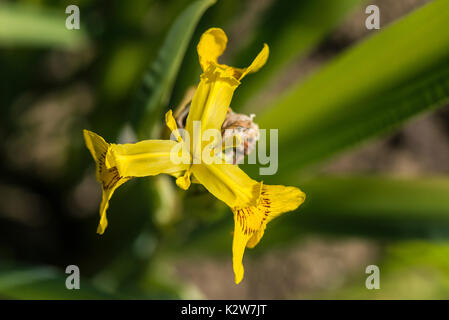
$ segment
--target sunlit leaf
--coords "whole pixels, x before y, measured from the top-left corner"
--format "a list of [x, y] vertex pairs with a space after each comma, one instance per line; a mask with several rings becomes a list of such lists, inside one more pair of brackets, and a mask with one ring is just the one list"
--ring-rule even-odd
[[[292, 170], [297, 172], [307, 165], [313, 164], [362, 141], [393, 129], [408, 119], [422, 112], [442, 105], [449, 99], [449, 33], [444, 32], [449, 18], [449, 1], [437, 0], [418, 10], [394, 24], [375, 34], [334, 60], [306, 82], [294, 86], [285, 94], [268, 107], [268, 111], [257, 118], [261, 127], [279, 129], [279, 171], [276, 177], [278, 182], [281, 176], [293, 178]], [[274, 176], [267, 176], [265, 180], [270, 180]]]
[[253, 56], [263, 43], [267, 43], [270, 47], [270, 57], [267, 64], [258, 72], [256, 76], [245, 79], [245, 83], [233, 100], [234, 108], [243, 108], [250, 98], [263, 92], [263, 88], [276, 80], [278, 75], [294, 60], [304, 56], [312, 49], [342, 21], [352, 9], [364, 2], [363, 0], [305, 0], [301, 1], [277, 0], [266, 10], [267, 12], [260, 20], [250, 41], [245, 48], [237, 54], [235, 64], [239, 66], [247, 65], [249, 57]]
[[[374, 177], [321, 177], [301, 183], [301, 189], [306, 193], [307, 197], [303, 205], [294, 212], [287, 213], [274, 220], [268, 225], [263, 238], [255, 250], [262, 251], [274, 246], [290, 244], [295, 240], [311, 234], [354, 235], [384, 239], [433, 238], [449, 238], [449, 178], [414, 178], [404, 179], [373, 176]], [[230, 231], [234, 227], [231, 212], [220, 220], [198, 228], [182, 246], [186, 250], [197, 252], [218, 253], [228, 253], [230, 246], [231, 240]]]
[[134, 127], [140, 136], [146, 138], [150, 135], [151, 125], [156, 119], [160, 119], [163, 109], [169, 101], [170, 96], [178, 71], [192, 35], [198, 22], [205, 10], [213, 4], [216, 0], [198, 0], [188, 6], [175, 21], [169, 31], [156, 59], [151, 65], [143, 80], [139, 94], [136, 99], [133, 118], [133, 123]]

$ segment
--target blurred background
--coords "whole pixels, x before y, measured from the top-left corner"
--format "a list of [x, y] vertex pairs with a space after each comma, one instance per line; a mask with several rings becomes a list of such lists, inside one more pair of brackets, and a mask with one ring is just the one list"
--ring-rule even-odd
[[[187, 0], [81, 1], [0, 1], [0, 298], [15, 299], [129, 298], [144, 299], [449, 299], [449, 164], [448, 51], [447, 19], [431, 18], [443, 1], [411, 0], [341, 1], [233, 0], [192, 2]], [[301, 208], [272, 222], [258, 247], [245, 252], [245, 280], [238, 286], [233, 281], [231, 250], [233, 223], [231, 211], [196, 184], [187, 193], [177, 189], [172, 178], [165, 176], [131, 180], [117, 190], [108, 209], [109, 226], [103, 236], [96, 235], [101, 189], [95, 178], [94, 163], [83, 142], [82, 129], [90, 129], [112, 142], [131, 142], [160, 135], [165, 110], [179, 105], [187, 89], [199, 82], [200, 68], [195, 47], [202, 32], [213, 26], [224, 28], [230, 41], [221, 61], [234, 66], [247, 66], [266, 41], [271, 48], [269, 63], [258, 73], [247, 77], [237, 90], [231, 106], [236, 111], [256, 114], [255, 121], [263, 128], [279, 128], [280, 141], [278, 176], [257, 177], [257, 168], [244, 167], [250, 175], [269, 183], [299, 186], [309, 197]], [[81, 290], [66, 290], [64, 272], [67, 265], [78, 265], [81, 272]], [[367, 30], [365, 7], [370, 3], [380, 7], [381, 30]], [[80, 30], [65, 29], [66, 7], [71, 4], [80, 6]], [[365, 289], [366, 267], [373, 264], [380, 266], [380, 290]]]

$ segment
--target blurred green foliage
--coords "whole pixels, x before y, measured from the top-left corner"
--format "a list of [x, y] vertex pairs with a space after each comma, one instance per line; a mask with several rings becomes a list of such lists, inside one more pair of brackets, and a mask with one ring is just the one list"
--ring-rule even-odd
[[0, 3], [0, 43], [7, 46], [21, 46], [28, 47], [33, 46], [40, 47], [75, 48], [85, 45], [87, 38], [84, 29], [80, 29], [80, 32], [72, 32], [66, 28], [65, 21], [65, 17], [56, 10], [50, 10], [37, 7], [24, 5], [20, 6], [4, 3]]
[[362, 271], [358, 274], [353, 275], [349, 285], [341, 291], [331, 290], [325, 293], [318, 293], [308, 296], [308, 298], [335, 299], [391, 299], [395, 300], [402, 299], [434, 299], [438, 300], [446, 298], [449, 294], [448, 270], [449, 266], [448, 253], [449, 245], [445, 242], [403, 241], [405, 242], [393, 243], [387, 248], [383, 258], [379, 263], [380, 270], [387, 270], [381, 273], [381, 290], [367, 290], [359, 284], [364, 283], [367, 274]]
[[[420, 113], [442, 106], [449, 99], [448, 80], [449, 37], [445, 32], [449, 14], [449, 2], [436, 0], [348, 48], [305, 80], [295, 81], [265, 105], [257, 106], [252, 102], [295, 62], [301, 61], [321, 44], [352, 11], [363, 9], [359, 0], [268, 1], [258, 14], [250, 30], [241, 31], [235, 20], [245, 20], [250, 5], [238, 0], [156, 1], [73, 1], [80, 7], [82, 27], [78, 32], [65, 29], [65, 2], [45, 1], [15, 1], [0, 4], [0, 69], [2, 73], [0, 92], [0, 150], [4, 156], [0, 161], [0, 190], [13, 207], [0, 206], [0, 297], [14, 299], [192, 298], [190, 286], [172, 277], [166, 256], [230, 254], [232, 218], [226, 207], [195, 184], [186, 194], [177, 189], [167, 176], [136, 180], [119, 189], [111, 203], [108, 232], [100, 238], [95, 234], [98, 199], [92, 191], [93, 164], [82, 140], [81, 129], [91, 128], [112, 142], [159, 136], [164, 111], [177, 105], [188, 87], [197, 83], [200, 70], [195, 50], [200, 35], [208, 27], [217, 26], [242, 32], [239, 45], [232, 47], [226, 58], [243, 67], [265, 42], [271, 46], [270, 62], [258, 74], [248, 78], [236, 94], [232, 108], [257, 112], [257, 121], [261, 127], [279, 129], [279, 175], [262, 177], [266, 182], [299, 185], [309, 198], [299, 210], [272, 222], [254, 254], [293, 243], [310, 234], [365, 237], [379, 241], [385, 250], [380, 262], [388, 284], [382, 293], [367, 292], [357, 284], [335, 293], [320, 292], [317, 297], [352, 298], [381, 298], [416, 297], [404, 289], [408, 281], [428, 290], [418, 297], [431, 298], [448, 297], [447, 244], [449, 225], [449, 181], [446, 176], [401, 179], [384, 176], [332, 176], [315, 174], [322, 161], [368, 139], [391, 131]], [[75, 263], [82, 271], [82, 290], [66, 290], [64, 268]], [[48, 172], [32, 153], [36, 145], [47, 152], [51, 141], [61, 148], [51, 158]], [[44, 122], [55, 122], [45, 135], [34, 133], [39, 125], [27, 119], [35, 108]], [[363, 270], [352, 279], [358, 284], [364, 276]], [[257, 175], [257, 166], [246, 166], [253, 176]], [[66, 103], [74, 98], [75, 109]], [[20, 211], [20, 201], [29, 206]], [[421, 269], [430, 275], [427, 283]]]
[[279, 163], [279, 175], [294, 178], [292, 171], [298, 172], [308, 165], [315, 164], [324, 158], [343, 150], [368, 138], [389, 131], [413, 116], [429, 109], [444, 105], [448, 100], [448, 76], [449, 38], [439, 36], [448, 18], [444, 13], [448, 12], [449, 4], [443, 1], [438, 2], [423, 8], [346, 51], [305, 82], [296, 84], [278, 99], [267, 106], [267, 111], [258, 120], [260, 125], [265, 128], [282, 128], [279, 133], [279, 158], [284, 160]]

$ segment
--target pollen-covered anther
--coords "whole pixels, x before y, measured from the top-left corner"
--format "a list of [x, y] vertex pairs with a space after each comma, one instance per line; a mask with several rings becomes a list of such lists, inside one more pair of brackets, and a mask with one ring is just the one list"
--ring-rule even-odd
[[255, 148], [256, 144], [260, 137], [259, 128], [257, 124], [253, 120], [255, 116], [254, 114], [248, 115], [236, 113], [229, 108], [224, 122], [222, 126], [222, 136], [225, 141], [230, 138], [237, 136], [239, 137], [240, 143], [235, 146], [227, 147], [225, 150], [228, 160], [234, 164], [241, 163], [244, 157], [250, 154]]

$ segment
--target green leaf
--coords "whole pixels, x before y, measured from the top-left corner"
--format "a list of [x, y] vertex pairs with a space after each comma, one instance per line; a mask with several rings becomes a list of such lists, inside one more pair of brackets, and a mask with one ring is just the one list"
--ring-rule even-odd
[[[286, 213], [269, 223], [262, 239], [254, 251], [259, 252], [275, 246], [292, 244], [294, 240], [302, 239], [305, 235], [314, 234], [339, 235], [352, 235], [385, 239], [449, 238], [449, 178], [439, 178], [399, 179], [376, 176], [366, 177], [319, 177], [302, 183], [300, 187], [307, 195], [306, 202], [295, 211]], [[212, 254], [230, 254], [230, 247], [232, 240], [230, 233], [233, 229], [233, 219], [230, 209], [228, 213], [219, 221], [204, 225], [194, 231], [186, 241], [173, 249], [175, 252], [179, 250]]]
[[[280, 223], [288, 228], [289, 223], [296, 226], [303, 225], [305, 229], [312, 232], [316, 231], [325, 233], [352, 234], [367, 236], [393, 238], [420, 238], [449, 237], [449, 179], [441, 177], [415, 178], [396, 178], [377, 176], [364, 176], [362, 177], [318, 177], [300, 184], [301, 189], [307, 194], [307, 199], [302, 208], [292, 214], [287, 214], [285, 221]], [[292, 236], [297, 232], [292, 227]]]
[[144, 77], [143, 82], [135, 103], [134, 111], [132, 123], [140, 138], [147, 138], [151, 133], [151, 128], [155, 120], [159, 121], [161, 117], [162, 112], [169, 100], [172, 89], [183, 58], [196, 26], [206, 9], [210, 7], [216, 0], [200, 0], [194, 2], [187, 7], [175, 21], [173, 25], [170, 29], [156, 59], [151, 65]]
[[60, 9], [60, 11], [45, 9], [33, 6], [20, 4], [12, 4], [0, 3], [0, 46], [17, 47], [47, 47], [70, 48], [79, 47], [87, 42], [87, 37], [82, 24], [78, 30], [70, 30], [66, 28], [66, 18], [69, 16], [65, 14], [65, 9]]
[[363, 2], [362, 0], [305, 0], [301, 1], [279, 0], [274, 2], [255, 29], [251, 40], [242, 51], [238, 53], [238, 58], [235, 64], [239, 66], [248, 65], [248, 57], [255, 56], [264, 42], [270, 46], [270, 57], [267, 63], [255, 76], [245, 79], [245, 83], [234, 98], [233, 105], [237, 107], [245, 105], [250, 98], [257, 94], [274, 80], [294, 60], [304, 56], [338, 25], [350, 11]]
[[67, 289], [65, 284], [67, 275], [51, 267], [42, 266], [26, 267], [20, 267], [3, 264], [0, 267], [0, 297], [8, 299], [109, 299], [120, 298], [102, 291], [96, 288], [82, 278], [80, 280], [80, 290], [71, 290]]
[[[281, 176], [295, 177], [291, 170], [297, 171], [362, 141], [393, 129], [408, 119], [422, 112], [440, 106], [449, 100], [449, 33], [441, 31], [446, 29], [449, 18], [449, 1], [437, 0], [416, 11], [398, 22], [384, 29], [338, 57], [304, 83], [293, 86], [290, 90], [268, 107], [268, 111], [257, 118], [261, 127], [279, 129], [279, 169], [277, 179]], [[269, 181], [271, 177], [267, 176], [265, 180]]]

